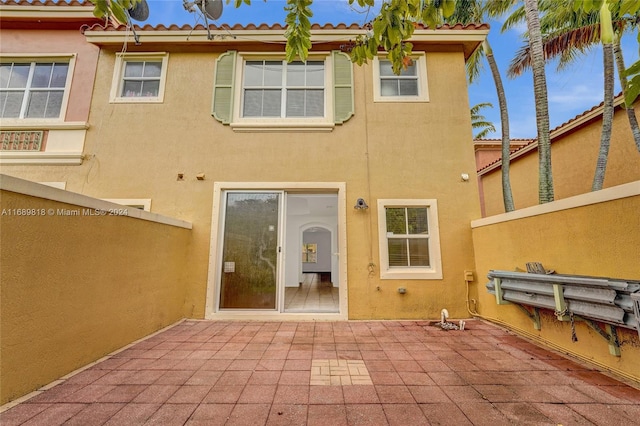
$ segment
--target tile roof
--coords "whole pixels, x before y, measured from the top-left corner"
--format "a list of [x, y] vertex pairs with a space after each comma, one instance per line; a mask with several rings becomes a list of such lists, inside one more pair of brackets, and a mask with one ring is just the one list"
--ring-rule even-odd
[[[252, 23], [245, 25], [238, 24], [230, 25], [224, 24], [219, 26], [214, 24], [209, 25], [209, 30], [234, 30], [238, 31], [245, 30], [271, 30], [276, 31], [281, 30], [285, 30], [286, 26], [279, 23], [271, 24], [262, 23], [257, 25]], [[136, 24], [134, 27], [136, 31], [179, 31], [206, 30], [205, 26], [201, 24], [194, 26], [187, 24], [182, 25], [172, 24], [168, 25], [160, 24], [156, 25], [146, 24], [142, 26]], [[313, 23], [310, 30], [359, 30], [364, 29], [362, 25], [355, 23], [348, 24], [344, 23], [334, 24], [327, 23], [323, 24]], [[483, 24], [470, 24], [466, 25], [458, 24], [452, 25], [446, 24], [438, 27], [436, 31], [459, 30], [489, 30], [489, 24], [481, 23]], [[95, 25], [86, 30], [89, 31], [96, 29], [103, 31], [127, 31], [126, 25], [112, 26], [105, 28], [99, 25]], [[424, 30], [429, 29], [429, 27], [419, 24], [417, 29]]]
[[[581, 126], [580, 122], [586, 119], [589, 121], [596, 119], [602, 115], [602, 111], [598, 111], [604, 107], [604, 102], [602, 102], [581, 113], [561, 124], [550, 130], [551, 139], [550, 142], [553, 143], [555, 139], [573, 128], [572, 124], [576, 124], [579, 128]], [[513, 140], [518, 140], [529, 141], [529, 143], [520, 146], [516, 149], [511, 151], [511, 158], [512, 160], [532, 150], [532, 146], [537, 144], [537, 138], [533, 138], [531, 139], [510, 139]], [[622, 91], [614, 97], [614, 108], [619, 109], [624, 101]], [[499, 159], [488, 164], [477, 170], [478, 173], [482, 172], [494, 167], [503, 161]], [[479, 142], [483, 140], [473, 140]]]
[[89, 6], [93, 8], [93, 4], [89, 1], [81, 0], [33, 0], [29, 2], [22, 0], [0, 0], [0, 5], [5, 5], [26, 6], [24, 7], [32, 6], [36, 7], [45, 6], [78, 6], [89, 7]]

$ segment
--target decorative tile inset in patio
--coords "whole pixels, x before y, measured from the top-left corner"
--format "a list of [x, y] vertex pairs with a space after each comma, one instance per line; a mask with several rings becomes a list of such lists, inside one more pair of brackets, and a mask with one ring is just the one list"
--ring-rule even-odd
[[373, 384], [366, 366], [363, 360], [347, 360], [325, 359], [312, 360], [310, 381], [310, 385], [371, 385]]

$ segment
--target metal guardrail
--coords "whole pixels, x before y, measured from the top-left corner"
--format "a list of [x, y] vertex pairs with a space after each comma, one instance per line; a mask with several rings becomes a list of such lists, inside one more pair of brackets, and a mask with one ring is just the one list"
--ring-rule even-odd
[[[488, 275], [490, 282], [486, 285], [488, 292], [495, 295], [497, 304], [513, 303], [523, 308], [533, 321], [536, 329], [540, 328], [538, 308], [553, 310], [559, 321], [571, 321], [574, 341], [576, 339], [573, 320], [582, 320], [609, 341], [612, 354], [619, 355], [615, 326], [637, 330], [640, 337], [640, 281], [572, 275], [527, 273], [491, 270]], [[605, 323], [604, 331], [596, 322]], [[525, 306], [534, 308], [533, 314]]]

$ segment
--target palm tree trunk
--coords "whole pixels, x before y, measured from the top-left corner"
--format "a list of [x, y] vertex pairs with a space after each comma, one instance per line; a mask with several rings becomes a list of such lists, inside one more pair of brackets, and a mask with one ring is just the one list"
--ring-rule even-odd
[[[625, 68], [624, 59], [622, 53], [619, 37], [616, 37], [614, 41], [613, 52], [617, 67], [619, 79], [624, 92], [626, 92], [627, 80], [625, 73], [624, 74]], [[626, 112], [630, 126], [637, 150], [640, 152], [640, 129], [633, 105], [626, 108]]]
[[614, 80], [614, 70], [613, 47], [613, 43], [603, 43], [604, 70], [604, 103], [602, 125], [601, 139], [595, 174], [592, 186], [592, 191], [596, 191], [602, 189], [604, 181], [607, 162], [611, 136], [614, 108], [613, 104]]
[[501, 168], [502, 176], [502, 182], [503, 200], [505, 212], [509, 212], [515, 210], [509, 175], [510, 169], [510, 136], [509, 121], [506, 98], [505, 92], [500, 73], [495, 60], [492, 49], [487, 39], [483, 43], [483, 48], [492, 73], [496, 89], [500, 111], [502, 139], [502, 164]]
[[526, 21], [529, 35], [529, 40], [532, 62], [537, 127], [539, 162], [539, 204], [554, 201], [554, 194], [551, 163], [551, 155], [549, 121], [548, 102], [544, 57], [537, 0], [524, 0]]

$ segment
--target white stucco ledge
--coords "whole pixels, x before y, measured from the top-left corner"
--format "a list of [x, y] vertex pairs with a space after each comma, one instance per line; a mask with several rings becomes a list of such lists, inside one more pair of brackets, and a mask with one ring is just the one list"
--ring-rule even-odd
[[164, 216], [146, 211], [103, 200], [37, 183], [3, 174], [0, 174], [0, 189], [2, 190], [74, 205], [81, 208], [90, 209], [107, 212], [114, 211], [118, 213], [114, 215], [150, 221], [158, 223], [188, 229], [192, 229], [192, 223]]
[[640, 180], [600, 190], [562, 199], [548, 203], [533, 206], [506, 213], [475, 220], [471, 222], [471, 228], [477, 228], [518, 219], [526, 218], [579, 207], [640, 195]]

